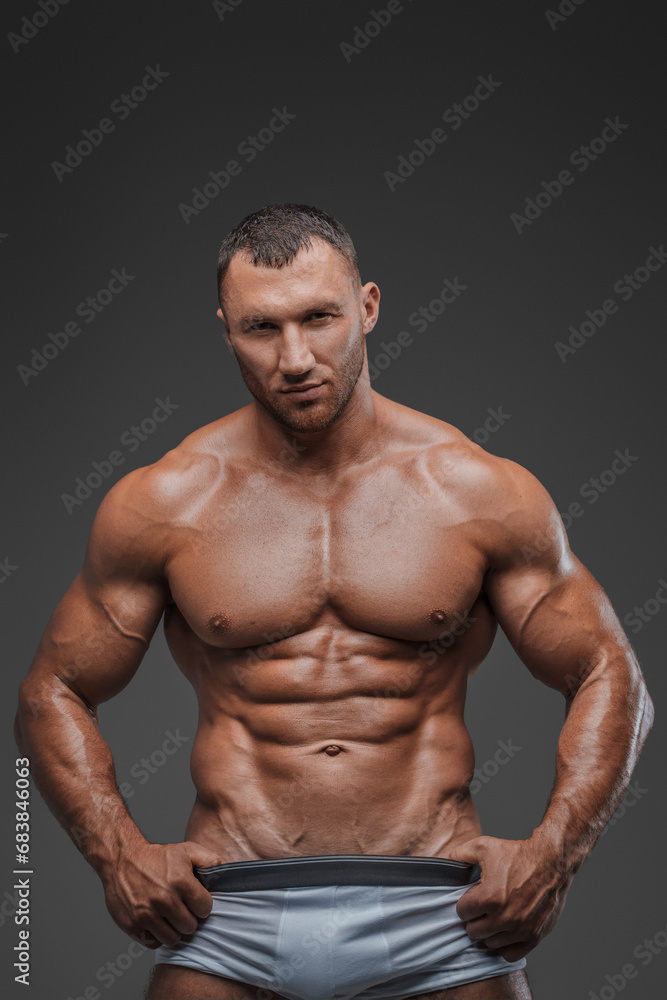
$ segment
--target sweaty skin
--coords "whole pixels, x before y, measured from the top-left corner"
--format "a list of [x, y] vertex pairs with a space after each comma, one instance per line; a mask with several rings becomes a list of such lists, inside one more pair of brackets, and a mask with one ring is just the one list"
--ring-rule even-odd
[[[623, 795], [652, 720], [652, 706], [635, 657], [603, 590], [570, 550], [558, 511], [540, 483], [518, 464], [487, 454], [451, 425], [380, 396], [370, 386], [364, 340], [377, 321], [379, 293], [375, 284], [356, 285], [333, 248], [317, 240], [280, 270], [255, 266], [241, 254], [234, 257], [225, 280], [222, 321], [254, 401], [195, 432], [155, 464], [132, 472], [111, 489], [98, 510], [81, 571], [55, 610], [21, 690], [16, 739], [48, 804], [103, 880], [109, 912], [129, 935], [152, 946], [180, 941], [210, 910], [211, 898], [192, 874], [192, 865], [331, 853], [419, 855], [474, 861], [482, 866], [482, 883], [464, 894], [457, 908], [469, 934], [513, 961], [528, 953], [555, 924], [570, 883]], [[556, 781], [545, 817], [527, 841], [509, 841], [483, 836], [469, 788], [474, 769], [473, 747], [463, 719], [467, 681], [491, 648], [498, 623], [532, 675], [564, 696], [567, 716], [558, 744]], [[197, 694], [200, 720], [190, 763], [197, 796], [182, 845], [149, 845], [133, 822], [116, 787], [111, 753], [99, 730], [96, 707], [128, 685], [162, 619], [170, 651]], [[215, 978], [188, 970], [191, 996], [234, 996], [232, 983], [218, 995]], [[506, 997], [530, 996], [522, 973], [508, 978]], [[323, 383], [310, 399], [283, 391], [309, 383]], [[475, 994], [458, 987], [455, 996], [501, 996], [475, 983]]]

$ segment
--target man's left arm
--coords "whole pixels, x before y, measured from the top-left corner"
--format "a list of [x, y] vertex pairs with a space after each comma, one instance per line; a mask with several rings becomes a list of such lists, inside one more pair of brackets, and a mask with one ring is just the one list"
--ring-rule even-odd
[[510, 962], [524, 956], [554, 927], [572, 880], [623, 797], [653, 719], [653, 707], [636, 658], [603, 589], [570, 550], [562, 521], [548, 493], [530, 473], [513, 463], [504, 461], [503, 488], [498, 492], [502, 512], [494, 526], [484, 587], [498, 621], [519, 657], [535, 677], [564, 695], [566, 719], [558, 739], [555, 782], [543, 820], [526, 841], [507, 841], [484, 836], [464, 844], [450, 856], [482, 865], [482, 881], [462, 896], [457, 910], [470, 936], [496, 949]]

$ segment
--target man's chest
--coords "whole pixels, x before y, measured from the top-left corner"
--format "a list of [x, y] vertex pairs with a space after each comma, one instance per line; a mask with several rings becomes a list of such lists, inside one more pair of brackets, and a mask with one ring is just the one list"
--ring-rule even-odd
[[352, 629], [409, 641], [436, 639], [459, 627], [478, 597], [486, 566], [471, 523], [453, 499], [427, 480], [411, 480], [392, 471], [329, 493], [300, 492], [260, 476], [245, 482], [243, 488], [208, 499], [177, 533], [177, 544], [167, 566], [172, 596], [187, 623], [205, 642], [227, 648], [266, 643], [268, 635], [294, 635], [312, 628], [328, 612]]

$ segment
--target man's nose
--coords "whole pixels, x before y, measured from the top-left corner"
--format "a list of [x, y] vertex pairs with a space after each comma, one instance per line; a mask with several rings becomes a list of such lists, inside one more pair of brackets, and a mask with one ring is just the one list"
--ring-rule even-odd
[[287, 374], [297, 375], [305, 373], [314, 367], [315, 361], [307, 336], [303, 331], [297, 328], [289, 327], [283, 329], [280, 345], [279, 369], [282, 374]]

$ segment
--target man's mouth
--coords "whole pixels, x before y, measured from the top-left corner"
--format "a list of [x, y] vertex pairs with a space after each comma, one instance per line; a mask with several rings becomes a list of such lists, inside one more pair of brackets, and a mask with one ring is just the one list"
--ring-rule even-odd
[[283, 389], [282, 392], [290, 396], [290, 398], [296, 401], [307, 400], [315, 398], [323, 387], [324, 383], [304, 383], [304, 384]]

